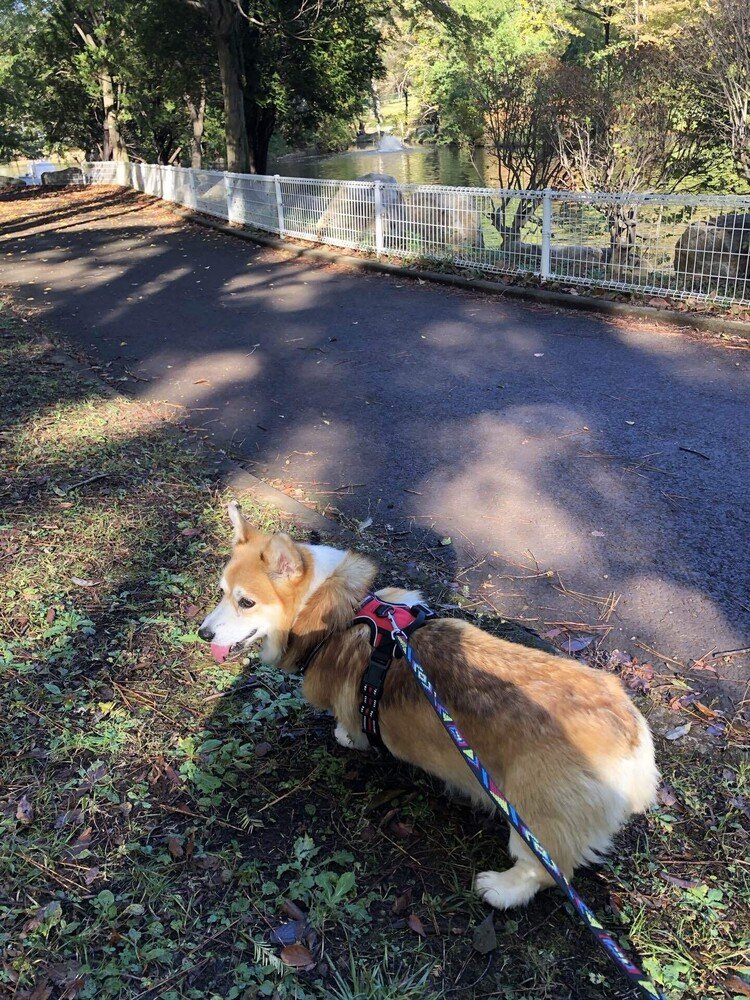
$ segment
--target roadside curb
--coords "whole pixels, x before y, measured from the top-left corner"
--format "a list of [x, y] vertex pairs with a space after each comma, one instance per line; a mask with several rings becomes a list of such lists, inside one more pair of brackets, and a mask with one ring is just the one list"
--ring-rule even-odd
[[675, 327], [688, 328], [701, 332], [734, 336], [750, 340], [750, 323], [678, 312], [673, 310], [614, 302], [588, 295], [579, 295], [458, 275], [406, 267], [369, 258], [349, 255], [322, 248], [294, 246], [279, 238], [266, 235], [238, 225], [230, 225], [170, 203], [165, 203], [170, 210], [188, 221], [242, 240], [281, 251], [291, 258], [305, 258], [388, 275], [429, 281], [435, 283], [558, 307], [613, 316], [642, 319]]

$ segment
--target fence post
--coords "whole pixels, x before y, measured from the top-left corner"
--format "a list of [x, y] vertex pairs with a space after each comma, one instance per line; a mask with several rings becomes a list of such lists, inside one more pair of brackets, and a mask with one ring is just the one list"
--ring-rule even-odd
[[241, 218], [237, 219], [237, 214], [235, 200], [236, 189], [235, 178], [228, 176], [226, 172], [224, 174], [224, 182], [226, 194], [226, 217], [228, 222], [242, 222]]
[[549, 280], [551, 273], [550, 263], [551, 259], [552, 211], [551, 190], [547, 187], [543, 193], [542, 241], [540, 275], [542, 281]]
[[197, 193], [196, 189], [194, 169], [192, 168], [187, 168], [189, 176], [189, 202], [188, 207], [194, 210], [197, 210]]
[[283, 202], [279, 175], [275, 174], [273, 178], [274, 183], [277, 211], [279, 234], [280, 238], [284, 239], [284, 232], [285, 226]]
[[375, 222], [375, 245], [376, 255], [379, 259], [382, 255], [384, 249], [383, 232], [382, 199], [382, 181], [374, 181], [374, 200]]

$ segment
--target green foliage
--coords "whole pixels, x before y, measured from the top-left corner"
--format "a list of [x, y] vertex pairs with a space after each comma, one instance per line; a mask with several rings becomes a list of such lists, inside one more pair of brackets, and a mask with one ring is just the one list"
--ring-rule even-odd
[[[483, 144], [495, 154], [497, 177], [503, 186], [533, 187], [569, 185], [603, 190], [696, 188], [737, 189], [737, 170], [732, 165], [726, 131], [716, 127], [718, 81], [710, 88], [711, 68], [686, 73], [684, 52], [701, 46], [691, 45], [701, 8], [684, 0], [657, 0], [647, 5], [631, 0], [594, 0], [584, 5], [565, 0], [451, 0], [450, 12], [419, 0], [402, 0], [393, 16], [384, 57], [387, 73], [381, 88], [382, 95], [408, 96], [410, 115], [404, 126], [411, 136], [453, 144]], [[725, 66], [730, 73], [730, 52], [726, 46], [723, 59], [713, 58], [714, 73]], [[735, 80], [745, 79], [741, 55], [732, 63]], [[571, 154], [572, 146], [587, 146], [587, 163]], [[727, 9], [736, 1], [722, 0]]]

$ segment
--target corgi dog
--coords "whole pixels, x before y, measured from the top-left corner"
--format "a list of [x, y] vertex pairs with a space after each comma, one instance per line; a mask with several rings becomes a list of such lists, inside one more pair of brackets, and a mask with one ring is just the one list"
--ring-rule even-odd
[[[601, 860], [616, 833], [633, 814], [645, 811], [654, 802], [658, 779], [651, 734], [644, 718], [632, 703], [618, 679], [576, 661], [494, 637], [462, 619], [431, 619], [412, 635], [413, 650], [460, 729], [502, 791], [568, 878], [578, 866]], [[293, 674], [307, 661], [302, 692], [312, 706], [334, 713], [336, 739], [347, 748], [369, 749], [369, 742], [361, 730], [361, 683], [371, 654], [368, 627], [350, 623], [372, 585], [378, 569], [369, 559], [353, 551], [299, 543], [283, 533], [265, 534], [246, 521], [236, 501], [228, 509], [234, 532], [233, 553], [221, 576], [222, 599], [198, 630], [219, 662], [258, 643], [261, 660]], [[388, 750], [397, 758], [423, 769], [481, 806], [491, 805], [422, 693], [405, 660], [396, 659], [387, 673], [379, 714], [381, 736]], [[508, 851], [516, 863], [504, 872], [489, 870], [476, 875], [475, 889], [489, 905], [501, 909], [523, 905], [553, 880], [511, 829]], [[412, 605], [421, 602], [419, 593], [395, 588], [377, 591], [382, 600]]]

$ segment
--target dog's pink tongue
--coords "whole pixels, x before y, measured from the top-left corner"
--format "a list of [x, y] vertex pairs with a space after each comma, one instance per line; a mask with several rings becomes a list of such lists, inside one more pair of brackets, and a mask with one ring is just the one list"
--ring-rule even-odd
[[217, 663], [222, 663], [227, 657], [230, 650], [230, 646], [220, 645], [212, 642], [210, 649], [213, 656]]

